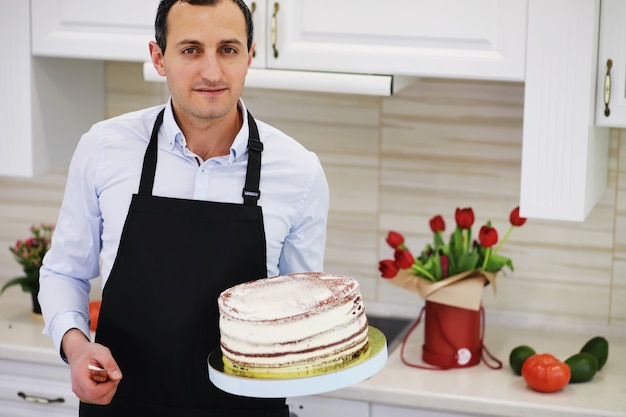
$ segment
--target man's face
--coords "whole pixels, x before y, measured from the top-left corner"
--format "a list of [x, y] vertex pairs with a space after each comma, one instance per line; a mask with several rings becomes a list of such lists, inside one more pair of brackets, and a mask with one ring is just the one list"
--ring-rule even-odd
[[247, 35], [244, 15], [237, 5], [230, 1], [223, 1], [214, 6], [202, 6], [185, 3], [176, 3], [171, 9], [168, 16], [167, 49], [164, 56], [157, 44], [151, 43], [151, 51], [153, 62], [159, 74], [167, 76], [167, 81], [173, 101], [175, 114], [179, 117], [208, 120], [221, 118], [231, 111], [236, 111], [236, 103], [242, 92], [248, 68], [251, 62], [254, 45], [249, 52], [246, 47]]

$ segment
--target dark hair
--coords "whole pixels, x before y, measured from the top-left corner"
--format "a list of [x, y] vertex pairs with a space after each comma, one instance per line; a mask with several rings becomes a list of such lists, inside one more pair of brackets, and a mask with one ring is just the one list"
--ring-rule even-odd
[[[164, 55], [166, 47], [167, 25], [167, 17], [172, 6], [178, 2], [184, 2], [193, 5], [206, 5], [213, 6], [225, 0], [162, 0], [158, 7], [155, 22], [155, 39]], [[236, 4], [237, 4], [244, 14], [246, 24], [247, 36], [247, 47], [249, 52], [252, 45], [253, 39], [253, 25], [251, 13], [248, 7], [243, 0], [231, 0]]]

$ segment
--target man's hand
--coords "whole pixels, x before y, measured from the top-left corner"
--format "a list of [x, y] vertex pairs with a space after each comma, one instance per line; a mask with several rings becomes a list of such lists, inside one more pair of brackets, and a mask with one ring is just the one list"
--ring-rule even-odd
[[110, 403], [116, 391], [122, 375], [108, 348], [96, 343], [91, 343], [79, 329], [71, 329], [63, 335], [62, 347], [70, 366], [73, 393], [84, 403], [105, 405]]

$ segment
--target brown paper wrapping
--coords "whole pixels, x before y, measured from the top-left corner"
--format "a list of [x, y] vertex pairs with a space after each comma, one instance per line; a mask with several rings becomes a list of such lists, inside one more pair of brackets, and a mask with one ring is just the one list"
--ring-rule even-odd
[[472, 310], [479, 310], [481, 305], [484, 285], [491, 284], [495, 293], [496, 287], [495, 281], [496, 274], [489, 272], [474, 270], [461, 273], [447, 278], [437, 282], [433, 282], [417, 276], [410, 270], [400, 270], [395, 278], [387, 280], [393, 284], [399, 286], [419, 296], [423, 299], [439, 303]]

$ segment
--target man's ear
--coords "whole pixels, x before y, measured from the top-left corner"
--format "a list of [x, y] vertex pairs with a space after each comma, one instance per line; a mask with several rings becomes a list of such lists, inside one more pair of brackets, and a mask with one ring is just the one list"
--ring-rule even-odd
[[150, 53], [152, 62], [155, 69], [160, 76], [165, 76], [165, 71], [163, 59], [163, 54], [159, 45], [155, 41], [150, 41], [149, 46]]
[[248, 67], [250, 67], [252, 63], [252, 58], [253, 60], [254, 53], [256, 46], [256, 42], [253, 42], [250, 49], [248, 53]]

